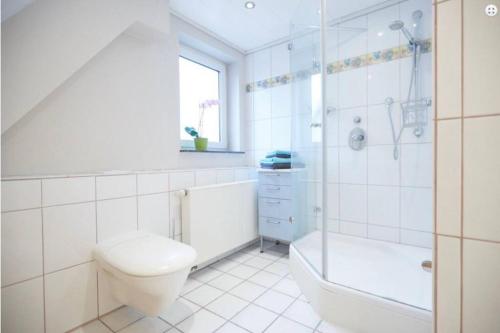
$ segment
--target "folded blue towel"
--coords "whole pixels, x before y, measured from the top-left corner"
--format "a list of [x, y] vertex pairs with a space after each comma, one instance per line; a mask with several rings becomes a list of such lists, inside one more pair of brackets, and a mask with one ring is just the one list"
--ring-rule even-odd
[[291, 163], [291, 158], [270, 157], [268, 157], [266, 158], [261, 160], [260, 159], [260, 163], [264, 163], [268, 164], [275, 163]]
[[292, 154], [291, 151], [281, 150], [276, 150], [266, 154], [266, 158], [271, 158], [275, 157], [284, 158], [291, 158]]

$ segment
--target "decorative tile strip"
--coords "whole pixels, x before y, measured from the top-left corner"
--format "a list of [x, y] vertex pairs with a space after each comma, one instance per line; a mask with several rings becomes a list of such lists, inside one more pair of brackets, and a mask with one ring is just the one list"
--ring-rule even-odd
[[[327, 74], [334, 74], [367, 66], [379, 64], [399, 59], [408, 57], [412, 55], [412, 46], [406, 44], [395, 47], [369, 53], [362, 55], [340, 60], [327, 64]], [[250, 83], [246, 85], [246, 89], [247, 93], [256, 91], [279, 86], [306, 79], [312, 75], [320, 72], [319, 68], [316, 67], [311, 69], [301, 71], [282, 75], [263, 80]], [[427, 39], [423, 41], [422, 49], [422, 53], [428, 53], [432, 51], [432, 39]]]

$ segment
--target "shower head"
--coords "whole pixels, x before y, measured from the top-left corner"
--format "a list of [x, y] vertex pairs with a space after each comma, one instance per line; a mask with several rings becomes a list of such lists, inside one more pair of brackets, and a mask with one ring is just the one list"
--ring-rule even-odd
[[405, 23], [399, 20], [394, 20], [396, 21], [391, 22], [389, 26], [390, 29], [393, 30], [399, 30], [403, 28]]
[[399, 20], [395, 20], [389, 24], [389, 28], [394, 31], [401, 30], [401, 31], [405, 37], [409, 40], [410, 44], [414, 44], [415, 43], [415, 39], [414, 38], [409, 31], [405, 28], [404, 23], [404, 22]]

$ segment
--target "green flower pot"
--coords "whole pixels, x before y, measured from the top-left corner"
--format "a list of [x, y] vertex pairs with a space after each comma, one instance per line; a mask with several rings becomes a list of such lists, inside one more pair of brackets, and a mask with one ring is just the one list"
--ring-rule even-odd
[[205, 151], [207, 150], [208, 142], [208, 138], [198, 137], [199, 138], [194, 138], [194, 143], [196, 151]]

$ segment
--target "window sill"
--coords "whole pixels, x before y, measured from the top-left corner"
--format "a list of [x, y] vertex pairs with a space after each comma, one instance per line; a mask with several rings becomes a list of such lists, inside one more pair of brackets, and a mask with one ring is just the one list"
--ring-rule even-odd
[[205, 151], [198, 151], [193, 148], [181, 148], [180, 151], [182, 153], [213, 153], [232, 154], [245, 154], [245, 152], [243, 151], [236, 151], [221, 149], [209, 149]]

